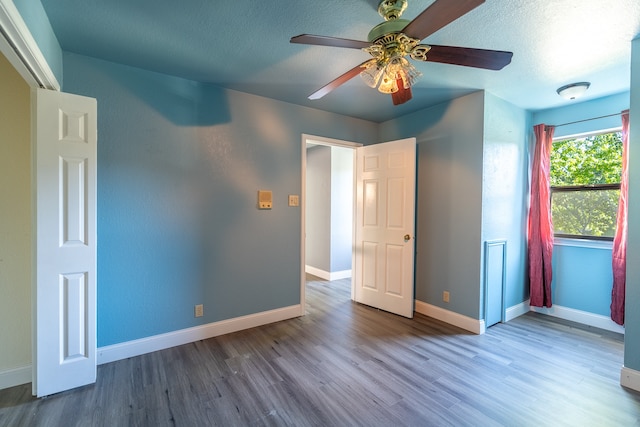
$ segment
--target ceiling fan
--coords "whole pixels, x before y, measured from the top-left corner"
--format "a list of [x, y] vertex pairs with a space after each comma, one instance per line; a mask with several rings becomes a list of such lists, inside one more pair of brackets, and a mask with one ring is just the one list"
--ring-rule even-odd
[[391, 94], [395, 106], [409, 101], [412, 97], [411, 88], [422, 74], [406, 59], [444, 63], [499, 71], [511, 62], [513, 52], [449, 46], [442, 46], [419, 44], [423, 39], [482, 4], [486, 0], [436, 0], [412, 21], [400, 18], [407, 6], [407, 0], [384, 0], [379, 3], [378, 12], [385, 20], [370, 31], [367, 42], [363, 41], [306, 34], [299, 35], [291, 38], [291, 43], [362, 49], [373, 57], [348, 71], [310, 95], [309, 99], [319, 99], [356, 76], [361, 75], [366, 84], [383, 93]]

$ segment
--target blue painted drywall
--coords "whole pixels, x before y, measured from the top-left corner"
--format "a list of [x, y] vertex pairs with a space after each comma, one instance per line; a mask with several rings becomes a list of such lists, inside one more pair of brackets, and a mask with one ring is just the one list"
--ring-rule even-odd
[[[381, 124], [381, 141], [416, 136], [418, 144], [417, 220], [416, 229], [416, 299], [476, 319], [484, 318], [483, 258], [484, 242], [488, 240], [507, 239], [506, 292], [505, 303], [507, 307], [522, 303], [527, 297], [525, 259], [526, 255], [527, 157], [529, 114], [522, 110], [490, 94], [478, 92], [444, 104]], [[442, 291], [450, 291], [450, 302], [445, 304], [442, 300]]]
[[330, 273], [352, 270], [353, 226], [354, 161], [355, 150], [343, 147], [331, 147], [331, 222]]
[[[415, 291], [416, 299], [476, 319], [480, 319], [481, 242], [484, 96], [480, 91], [443, 104], [380, 124], [380, 140], [385, 141], [415, 136], [417, 140], [417, 159], [418, 163], [416, 225], [416, 270]], [[442, 300], [443, 291], [450, 291], [450, 302], [445, 304]]]
[[[353, 141], [376, 141], [376, 124], [125, 66], [64, 52], [65, 91], [98, 98], [98, 346], [106, 346], [207, 323], [298, 304], [300, 300], [300, 209], [287, 206], [287, 194], [301, 194], [301, 134], [306, 133]], [[258, 189], [273, 190], [274, 208], [263, 212], [256, 208]], [[204, 303], [204, 318], [193, 317], [194, 304]]]
[[[505, 285], [505, 308], [512, 307], [528, 299], [527, 272], [526, 266], [527, 260], [526, 244], [528, 207], [528, 161], [529, 131], [531, 114], [485, 91], [484, 120], [482, 211], [482, 242], [497, 240], [507, 240], [507, 251], [505, 265], [506, 278]], [[483, 297], [480, 301], [481, 311], [484, 315]], [[483, 249], [481, 266], [485, 266]], [[486, 286], [482, 273], [483, 291]]]
[[332, 146], [316, 145], [307, 148], [306, 179], [306, 248], [305, 257], [306, 265], [320, 270], [327, 273], [333, 273], [351, 270], [352, 258], [352, 239], [354, 172], [353, 168], [355, 151], [350, 148]]
[[[583, 247], [577, 242], [572, 245], [554, 245], [553, 265], [552, 298], [555, 305], [574, 309], [609, 317], [612, 282], [611, 249], [599, 247]], [[619, 113], [629, 107], [630, 94], [626, 92], [594, 100], [577, 103], [564, 107], [533, 112], [533, 122], [557, 125], [578, 121], [582, 122], [558, 127], [553, 135], [559, 137], [576, 135], [621, 127], [620, 115], [594, 120], [584, 120]]]
[[595, 120], [582, 121], [582, 120], [617, 114], [624, 110], [629, 108], [630, 95], [628, 91], [589, 101], [573, 103], [567, 106], [533, 112], [533, 124], [544, 123], [550, 125], [558, 125], [580, 121], [577, 123], [557, 127], [554, 132], [554, 138], [576, 135], [621, 127], [620, 116], [613, 116]]
[[54, 33], [47, 15], [40, 1], [41, 0], [12, 0], [24, 21], [51, 69], [59, 83], [62, 85], [63, 79], [63, 67], [62, 50]]
[[331, 182], [331, 146], [316, 145], [307, 148], [306, 169], [306, 190], [305, 211], [306, 243], [305, 259], [306, 265], [327, 272], [331, 272]]
[[612, 282], [611, 259], [612, 252], [610, 247], [595, 248], [581, 246], [579, 242], [576, 244], [554, 244], [554, 250], [552, 267], [553, 271], [552, 290], [553, 304], [603, 316], [610, 317], [610, 309]]
[[640, 221], [637, 220], [640, 216], [640, 37], [632, 42], [630, 110], [629, 171], [629, 199], [628, 212], [630, 220], [628, 226], [627, 270], [626, 289], [625, 330], [624, 366], [640, 372], [640, 309], [640, 261]]

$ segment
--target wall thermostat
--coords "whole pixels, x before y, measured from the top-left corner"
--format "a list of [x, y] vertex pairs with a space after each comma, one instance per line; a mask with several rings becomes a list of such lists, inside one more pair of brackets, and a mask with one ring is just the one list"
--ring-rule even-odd
[[259, 190], [258, 193], [258, 208], [261, 209], [272, 209], [272, 191], [266, 190]]

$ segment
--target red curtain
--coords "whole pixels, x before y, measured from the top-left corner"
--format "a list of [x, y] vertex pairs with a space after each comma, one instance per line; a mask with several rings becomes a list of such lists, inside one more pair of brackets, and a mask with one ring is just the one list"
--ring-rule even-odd
[[616, 232], [614, 237], [612, 255], [613, 279], [613, 284], [611, 304], [611, 319], [618, 324], [624, 325], [625, 305], [626, 271], [627, 231], [628, 183], [628, 144], [629, 122], [629, 111], [627, 110], [622, 112], [622, 172], [620, 184], [620, 194], [617, 218]]
[[550, 154], [552, 147], [554, 127], [541, 124], [534, 126], [536, 140], [531, 179], [531, 191], [530, 208], [528, 222], [528, 256], [530, 287], [530, 305], [540, 307], [545, 306], [550, 308], [552, 304], [551, 293], [552, 270], [553, 228], [550, 206]]

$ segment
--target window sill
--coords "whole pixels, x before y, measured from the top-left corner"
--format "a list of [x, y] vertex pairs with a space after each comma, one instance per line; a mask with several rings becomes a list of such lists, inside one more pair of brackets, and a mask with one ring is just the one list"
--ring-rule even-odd
[[613, 241], [595, 240], [582, 239], [562, 238], [554, 238], [554, 246], [564, 246], [577, 247], [599, 249], [604, 249], [611, 250], [613, 246]]

